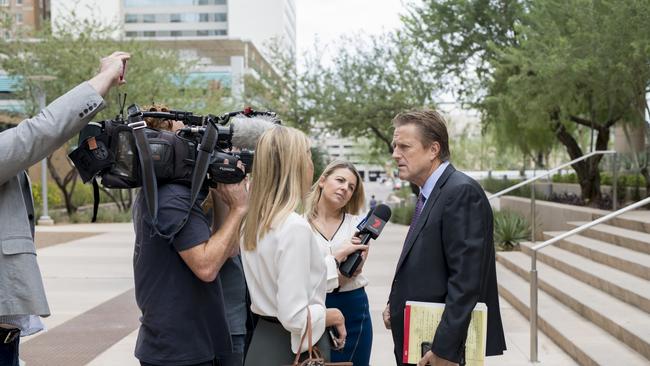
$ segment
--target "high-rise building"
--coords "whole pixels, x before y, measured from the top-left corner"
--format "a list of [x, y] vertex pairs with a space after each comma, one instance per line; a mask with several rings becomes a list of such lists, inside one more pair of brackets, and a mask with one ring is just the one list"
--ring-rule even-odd
[[5, 31], [4, 34], [0, 34], [0, 37], [5, 38], [11, 38], [19, 30], [24, 33], [29, 34], [36, 30], [40, 29], [45, 19], [49, 18], [49, 0], [0, 0], [0, 11], [11, 16], [14, 27], [14, 29], [10, 31]]
[[118, 25], [115, 38], [140, 39], [156, 41], [163, 47], [177, 49], [184, 58], [199, 62], [192, 74], [211, 83], [229, 87], [236, 99], [243, 94], [243, 76], [247, 74], [258, 75], [272, 69], [265, 54], [265, 45], [275, 39], [280, 40], [289, 51], [296, 53], [296, 16], [294, 0], [52, 0], [52, 16], [53, 28], [56, 33], [57, 19], [68, 16], [74, 8], [75, 17], [82, 19], [92, 19], [104, 24]]
[[252, 42], [256, 47], [261, 48], [272, 38], [282, 39], [286, 46], [294, 53], [296, 48], [296, 16], [294, 0], [123, 0], [121, 12], [126, 37], [166, 39], [170, 38], [188, 38], [201, 37], [238, 39]]

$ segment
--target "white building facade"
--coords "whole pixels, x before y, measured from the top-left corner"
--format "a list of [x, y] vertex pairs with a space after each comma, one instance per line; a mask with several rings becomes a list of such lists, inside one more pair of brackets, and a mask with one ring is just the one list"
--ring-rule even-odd
[[265, 55], [265, 46], [274, 39], [281, 40], [285, 47], [295, 54], [296, 46], [296, 13], [294, 0], [51, 0], [52, 25], [56, 33], [58, 20], [73, 15], [79, 19], [92, 19], [102, 24], [117, 26], [114, 38], [128, 38], [158, 41], [162, 46], [180, 50], [183, 58], [199, 61], [192, 75], [230, 88], [235, 99], [239, 99], [244, 90], [243, 75], [251, 74], [255, 75], [269, 67], [268, 59]]

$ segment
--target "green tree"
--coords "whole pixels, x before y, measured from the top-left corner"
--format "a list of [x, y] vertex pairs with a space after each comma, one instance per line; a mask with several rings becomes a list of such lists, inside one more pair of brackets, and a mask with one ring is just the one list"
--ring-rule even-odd
[[[611, 127], [620, 122], [642, 123], [645, 106], [645, 95], [650, 79], [650, 40], [647, 36], [650, 28], [645, 15], [650, 12], [650, 3], [642, 1], [586, 0], [563, 1], [545, 0], [531, 4], [526, 24], [519, 29], [517, 45], [502, 48], [492, 62], [494, 72], [481, 106], [487, 117], [486, 121], [500, 130], [509, 131], [501, 135], [513, 136], [512, 130], [525, 136], [524, 140], [533, 146], [536, 136], [539, 144], [551, 140], [551, 135], [564, 146], [571, 159], [580, 158], [588, 149], [604, 150], [608, 147]], [[583, 198], [592, 205], [598, 204], [601, 199], [599, 166], [602, 156], [596, 156], [572, 165], [578, 176]], [[591, 132], [592, 140], [585, 146], [580, 144], [580, 133], [585, 130]]]
[[492, 71], [491, 61], [500, 48], [518, 45], [517, 25], [522, 23], [528, 1], [520, 0], [429, 0], [425, 1], [414, 1], [408, 4], [406, 13], [402, 18], [405, 32], [414, 46], [426, 55], [427, 69], [450, 90], [456, 92], [462, 102], [470, 103], [480, 97], [485, 84], [490, 78]]
[[[648, 87], [649, 55], [648, 23], [646, 17], [650, 10], [650, 3], [643, 1], [587, 0], [488, 1], [479, 0], [440, 0], [412, 4], [404, 20], [406, 30], [418, 48], [429, 55], [434, 74], [461, 82], [457, 88], [464, 101], [481, 110], [487, 127], [495, 130], [498, 146], [515, 146], [525, 154], [532, 156], [546, 156], [555, 144], [562, 144], [572, 160], [581, 156], [585, 151], [607, 148], [610, 137], [610, 128], [617, 123], [642, 123], [646, 91]], [[603, 157], [599, 156], [574, 165], [585, 200], [595, 205], [601, 200], [598, 164]]]
[[[0, 16], [0, 31], [10, 32], [14, 37], [0, 40], [1, 68], [19, 80], [16, 96], [26, 102], [25, 116], [34, 115], [39, 109], [36, 98], [36, 88], [42, 88], [47, 96], [48, 103], [96, 73], [99, 59], [117, 50], [129, 51], [132, 56], [128, 63], [126, 78], [127, 84], [118, 89], [114, 88], [105, 99], [107, 108], [96, 116], [95, 120], [110, 119], [118, 113], [118, 93], [128, 94], [127, 104], [134, 103], [142, 105], [159, 102], [181, 109], [194, 110], [198, 108], [212, 112], [222, 109], [222, 91], [207, 89], [205, 80], [191, 79], [189, 73], [193, 64], [182, 60], [177, 51], [162, 49], [153, 43], [119, 40], [111, 37], [115, 27], [94, 21], [79, 21], [73, 12], [67, 17], [60, 20], [55, 34], [48, 26], [28, 38], [13, 26], [9, 16]], [[59, 172], [50, 164], [49, 169], [54, 181], [62, 191], [69, 216], [77, 210], [71, 198], [77, 182], [77, 172], [71, 164], [65, 172]], [[31, 77], [40, 75], [53, 76], [54, 80], [42, 82]], [[70, 142], [76, 144], [76, 138]]]
[[390, 121], [397, 113], [417, 107], [432, 106], [436, 86], [423, 72], [423, 56], [399, 33], [371, 37], [367, 40], [358, 36], [341, 40], [331, 65], [316, 64], [308, 69], [304, 85], [308, 88], [304, 94], [319, 121], [325, 122], [327, 127], [347, 137], [370, 138], [376, 146], [381, 146], [385, 151], [392, 152], [392, 127]]
[[270, 67], [262, 70], [256, 75], [246, 75], [244, 80], [245, 84], [244, 101], [255, 109], [264, 110], [270, 110], [276, 112], [284, 124], [301, 129], [306, 132], [309, 128], [309, 122], [313, 114], [311, 109], [306, 106], [303, 94], [305, 90], [304, 85], [305, 80], [304, 73], [299, 73], [297, 66], [295, 54], [285, 47], [281, 39], [273, 38], [267, 46]]

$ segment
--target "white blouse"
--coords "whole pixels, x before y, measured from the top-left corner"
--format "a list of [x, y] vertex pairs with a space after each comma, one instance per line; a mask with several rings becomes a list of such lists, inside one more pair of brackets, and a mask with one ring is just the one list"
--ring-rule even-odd
[[[328, 292], [333, 291], [338, 285], [338, 271], [334, 260], [333, 253], [344, 243], [350, 240], [357, 231], [356, 225], [364, 218], [363, 216], [351, 215], [346, 213], [344, 217], [343, 221], [331, 240], [327, 240], [319, 231], [313, 229], [317, 240], [320, 246], [326, 250], [327, 254], [325, 259], [327, 266], [327, 288]], [[340, 287], [339, 291], [343, 292], [355, 290], [364, 287], [369, 284], [367, 279], [362, 273], [352, 277], [350, 281]]]
[[250, 251], [241, 248], [242, 262], [251, 299], [251, 311], [262, 316], [276, 317], [285, 329], [291, 333], [291, 346], [294, 353], [307, 351], [307, 342], [300, 346], [300, 340], [306, 329], [307, 315], [307, 308], [310, 309], [312, 325], [312, 343], [316, 343], [324, 333], [326, 312], [325, 302], [326, 290], [326, 267], [324, 258], [327, 253], [319, 246], [308, 222], [298, 214], [292, 212], [284, 222], [266, 234], [257, 244], [256, 250]]

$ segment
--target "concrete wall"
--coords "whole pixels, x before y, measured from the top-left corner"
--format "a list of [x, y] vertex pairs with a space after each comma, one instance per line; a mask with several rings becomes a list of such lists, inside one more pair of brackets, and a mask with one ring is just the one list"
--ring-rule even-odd
[[[560, 231], [572, 228], [566, 222], [579, 221], [591, 221], [608, 213], [608, 211], [593, 208], [569, 205], [539, 200], [536, 200], [536, 240], [541, 240], [543, 231]], [[505, 196], [498, 199], [498, 203], [493, 202], [493, 207], [498, 206], [500, 210], [509, 210], [524, 216], [530, 223], [531, 219], [531, 206], [530, 199], [510, 196]]]
[[[581, 190], [579, 184], [569, 183], [551, 183], [542, 182], [538, 183], [535, 183], [535, 188], [537, 192], [540, 192], [548, 196], [553, 192], [557, 194], [566, 193], [571, 193], [580, 196], [581, 194]], [[636, 201], [634, 195], [636, 188], [634, 187], [626, 187], [624, 197], [618, 197], [619, 202], [625, 202]], [[607, 194], [611, 196], [612, 187], [607, 185], [601, 185], [601, 191], [603, 194]], [[646, 189], [643, 187], [639, 187], [639, 193], [640, 197], [646, 197]]]

